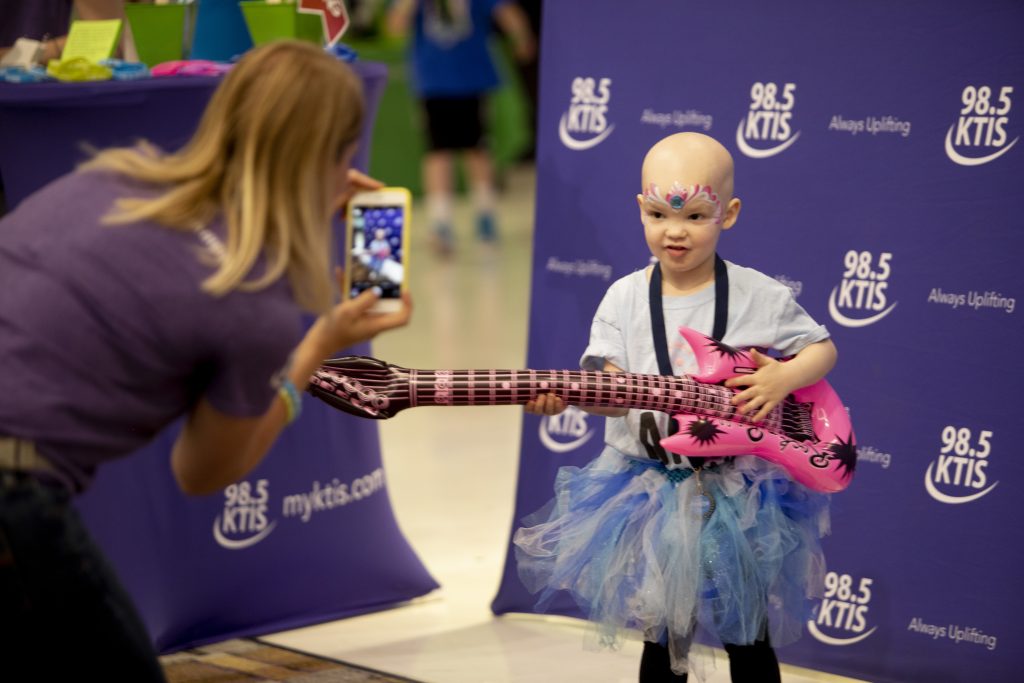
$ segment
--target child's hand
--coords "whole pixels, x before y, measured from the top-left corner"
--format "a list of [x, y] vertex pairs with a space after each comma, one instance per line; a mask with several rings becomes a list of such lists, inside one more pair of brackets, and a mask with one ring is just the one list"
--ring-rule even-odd
[[738, 412], [744, 415], [756, 410], [752, 418], [756, 422], [762, 421], [794, 388], [784, 364], [755, 350], [751, 349], [750, 354], [759, 367], [753, 374], [736, 376], [726, 381], [725, 387], [747, 387], [731, 398], [732, 405], [739, 406]]
[[753, 374], [734, 377], [725, 382], [726, 387], [747, 387], [732, 398], [732, 404], [740, 406], [739, 413], [744, 415], [753, 410], [758, 410], [752, 420], [760, 421], [791, 392], [821, 380], [835, 364], [837, 356], [836, 348], [829, 338], [807, 345], [785, 364], [754, 350], [750, 352], [758, 367]]
[[556, 415], [566, 410], [567, 404], [555, 394], [548, 393], [538, 395], [535, 399], [530, 401], [525, 404], [525, 408], [526, 412], [539, 415], [546, 415], [551, 416]]

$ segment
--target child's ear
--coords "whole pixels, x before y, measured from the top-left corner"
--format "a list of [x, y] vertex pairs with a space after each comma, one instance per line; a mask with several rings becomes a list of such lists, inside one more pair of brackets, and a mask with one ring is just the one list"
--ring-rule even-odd
[[637, 194], [636, 198], [638, 207], [640, 211], [640, 215], [639, 217], [642, 224], [645, 220], [644, 207], [645, 198], [643, 194]]
[[725, 230], [731, 228], [736, 223], [741, 207], [741, 199], [733, 197], [729, 202], [722, 221], [722, 229]]

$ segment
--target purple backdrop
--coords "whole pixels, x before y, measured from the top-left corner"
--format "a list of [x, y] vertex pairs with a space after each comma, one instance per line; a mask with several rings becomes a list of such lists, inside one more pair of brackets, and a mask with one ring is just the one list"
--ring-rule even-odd
[[[851, 411], [859, 441], [859, 466], [851, 489], [834, 497], [826, 599], [815, 604], [802, 642], [779, 651], [783, 661], [876, 681], [1010, 681], [1018, 676], [1013, 644], [1022, 638], [1023, 593], [1015, 588], [1024, 540], [1013, 492], [1024, 468], [1013, 452], [1024, 428], [1010, 413], [1022, 374], [1011, 361], [1024, 343], [1016, 299], [1022, 292], [1018, 266], [1024, 198], [1017, 187], [1024, 171], [1019, 98], [1024, 97], [1024, 5], [1014, 0], [821, 3], [809, 0], [770, 5], [749, 0], [729, 4], [591, 1], [585, 13], [573, 3], [545, 4], [529, 367], [576, 367], [597, 305], [608, 284], [649, 261], [635, 203], [642, 155], [657, 138], [686, 129], [707, 132], [722, 141], [736, 157], [736, 193], [745, 201], [739, 223], [720, 240], [723, 257], [756, 268], [790, 285], [805, 308], [830, 329], [841, 354], [830, 379]], [[524, 420], [516, 521], [548, 501], [556, 468], [590, 461], [600, 450], [604, 422], [575, 410], [554, 418]], [[510, 558], [493, 611], [531, 611], [535, 599], [520, 585]], [[562, 599], [555, 610], [576, 615], [571, 600]]]
[[[178, 428], [169, 429], [141, 452], [103, 468], [94, 485], [78, 502], [86, 523], [108, 555], [139, 608], [157, 648], [164, 652], [231, 637], [266, 633], [380, 609], [424, 594], [437, 587], [395, 524], [381, 462], [377, 426], [372, 422], [349, 419], [308, 396], [300, 419], [287, 429], [262, 464], [243, 481], [209, 497], [187, 498], [176, 489], [169, 467], [169, 452]], [[10, 207], [84, 158], [83, 141], [97, 147], [129, 143], [142, 136], [169, 150], [188, 140], [218, 79], [173, 77], [125, 83], [0, 85], [0, 165]], [[384, 65], [358, 62], [352, 65], [363, 80], [371, 123], [388, 77]], [[366, 126], [355, 166], [366, 169], [373, 125]], [[367, 354], [366, 345], [352, 351]]]

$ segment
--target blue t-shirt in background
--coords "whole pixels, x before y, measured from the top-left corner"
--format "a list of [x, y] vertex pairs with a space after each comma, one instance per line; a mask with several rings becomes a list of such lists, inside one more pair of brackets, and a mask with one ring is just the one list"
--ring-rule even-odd
[[[31, 440], [77, 490], [86, 488], [100, 463], [132, 453], [192, 407], [204, 395], [218, 411], [241, 418], [264, 414], [276, 392], [272, 382], [303, 334], [302, 316], [284, 280], [258, 292], [234, 292], [219, 298], [201, 291], [200, 284], [214, 269], [199, 259], [203, 246], [197, 234], [148, 223], [108, 226], [100, 222], [118, 197], [151, 194], [155, 191], [108, 172], [73, 172], [30, 196], [0, 222], [0, 434]], [[223, 225], [215, 222], [209, 229], [223, 236]]]
[[478, 95], [499, 85], [499, 77], [488, 47], [488, 41], [491, 31], [493, 13], [496, 7], [508, 0], [419, 0], [414, 19], [414, 34], [411, 47], [413, 70], [413, 87], [420, 97], [458, 97]]

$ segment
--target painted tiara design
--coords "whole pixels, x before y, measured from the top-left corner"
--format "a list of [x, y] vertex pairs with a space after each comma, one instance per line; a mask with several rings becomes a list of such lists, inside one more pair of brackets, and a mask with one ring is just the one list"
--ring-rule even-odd
[[669, 192], [663, 195], [659, 187], [653, 183], [649, 184], [644, 194], [645, 198], [657, 204], [666, 206], [676, 212], [681, 211], [688, 202], [694, 199], [703, 199], [714, 205], [715, 209], [713, 219], [717, 224], [721, 218], [721, 204], [718, 197], [709, 185], [702, 186], [698, 184], [686, 187], [682, 186], [677, 182], [673, 182]]

